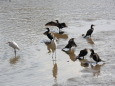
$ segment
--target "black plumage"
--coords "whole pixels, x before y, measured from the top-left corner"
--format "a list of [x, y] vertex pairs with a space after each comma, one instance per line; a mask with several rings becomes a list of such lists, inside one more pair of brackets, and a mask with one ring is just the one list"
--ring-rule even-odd
[[48, 35], [46, 36], [51, 40], [53, 40], [54, 37], [53, 36], [51, 33], [49, 28], [45, 28], [48, 30], [45, 32], [44, 31], [44, 35]]
[[67, 48], [71, 49], [73, 47], [77, 47], [76, 43], [74, 42], [74, 38], [71, 38], [68, 42], [68, 44], [64, 47]]
[[78, 59], [82, 59], [79, 57], [83, 57], [84, 60], [84, 55], [85, 57], [88, 53], [87, 49], [86, 48], [82, 50], [81, 50], [77, 58]]
[[60, 29], [65, 28], [63, 27], [67, 27], [68, 26], [64, 23], [59, 23], [59, 21], [57, 19], [56, 22], [51, 21], [51, 22], [46, 23], [45, 26], [57, 26], [59, 29], [59, 33], [61, 33]]
[[93, 58], [94, 62], [95, 60], [97, 64], [99, 62], [102, 61], [97, 53], [95, 53], [93, 49], [90, 49], [91, 53], [90, 58]]
[[90, 38], [94, 30], [93, 26], [96, 26], [92, 24], [90, 29], [89, 29], [84, 37], [85, 38], [88, 36], [90, 36]]

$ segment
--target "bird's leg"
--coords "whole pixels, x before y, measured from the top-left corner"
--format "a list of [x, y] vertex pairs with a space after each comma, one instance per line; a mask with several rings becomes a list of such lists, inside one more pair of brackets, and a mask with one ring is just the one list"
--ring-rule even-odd
[[99, 62], [96, 62], [96, 66], [97, 64]]
[[59, 28], [59, 35], [61, 33], [61, 29], [63, 28]]
[[15, 57], [16, 59], [16, 49], [14, 49]]
[[59, 29], [59, 34], [60, 32], [60, 27]]
[[54, 53], [52, 53], [52, 59], [54, 62], [53, 55]]

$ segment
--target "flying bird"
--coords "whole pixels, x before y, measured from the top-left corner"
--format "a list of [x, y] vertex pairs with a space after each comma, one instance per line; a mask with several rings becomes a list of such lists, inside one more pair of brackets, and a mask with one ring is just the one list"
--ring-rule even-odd
[[90, 36], [90, 38], [94, 30], [93, 26], [96, 26], [92, 24], [90, 29], [89, 29], [84, 37], [85, 38], [88, 36]]
[[87, 49], [86, 48], [82, 50], [81, 50], [79, 54], [76, 59], [77, 60], [78, 59], [82, 59], [79, 57], [83, 57], [84, 60], [84, 55], [85, 57], [88, 53]]
[[9, 46], [13, 48], [14, 50], [15, 56], [16, 58], [16, 50], [20, 50], [18, 44], [16, 42], [12, 41], [13, 42], [8, 42]]
[[97, 53], [95, 53], [93, 49], [90, 49], [91, 53], [90, 58], [93, 58], [94, 61], [96, 61], [96, 65], [97, 63], [102, 61]]
[[46, 23], [45, 26], [57, 26], [59, 28], [59, 33], [62, 33], [60, 30], [61, 29], [65, 27], [66, 27], [68, 26], [64, 23], [59, 23], [59, 21], [57, 19], [56, 22], [51, 21], [51, 22]]

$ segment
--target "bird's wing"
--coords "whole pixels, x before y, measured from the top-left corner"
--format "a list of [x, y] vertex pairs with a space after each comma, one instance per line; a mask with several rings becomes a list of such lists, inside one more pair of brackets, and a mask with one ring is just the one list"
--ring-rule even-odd
[[101, 60], [98, 54], [96, 53], [94, 54], [97, 60], [101, 61]]
[[13, 41], [12, 40], [12, 44], [15, 48], [19, 50], [19, 47], [17, 43]]
[[67, 27], [68, 26], [64, 23], [61, 23], [62, 28], [63, 27]]
[[55, 26], [59, 25], [55, 22], [52, 21], [47, 23], [46, 22], [45, 26]]
[[74, 41], [73, 45], [76, 47], [77, 47], [76, 43]]
[[97, 58], [98, 57], [99, 59], [99, 56], [96, 52], [95, 54]]
[[86, 34], [87, 35], [91, 34], [93, 31], [92, 29], [89, 29]]

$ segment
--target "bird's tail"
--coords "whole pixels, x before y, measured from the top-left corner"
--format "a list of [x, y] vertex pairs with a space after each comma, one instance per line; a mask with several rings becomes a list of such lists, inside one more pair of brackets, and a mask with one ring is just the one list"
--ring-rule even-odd
[[86, 35], [83, 37], [86, 38]]
[[102, 62], [106, 62], [107, 61], [101, 60]]

